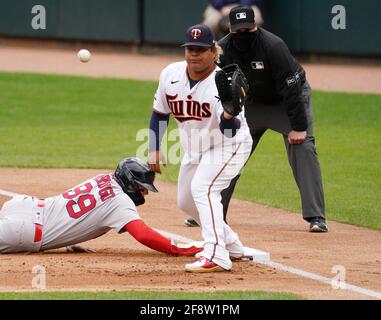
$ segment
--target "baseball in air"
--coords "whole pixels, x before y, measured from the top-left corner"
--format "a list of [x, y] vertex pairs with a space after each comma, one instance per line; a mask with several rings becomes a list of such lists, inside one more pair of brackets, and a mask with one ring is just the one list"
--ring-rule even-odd
[[80, 61], [84, 63], [89, 61], [91, 57], [91, 52], [86, 49], [82, 49], [77, 53], [79, 54], [77, 54]]

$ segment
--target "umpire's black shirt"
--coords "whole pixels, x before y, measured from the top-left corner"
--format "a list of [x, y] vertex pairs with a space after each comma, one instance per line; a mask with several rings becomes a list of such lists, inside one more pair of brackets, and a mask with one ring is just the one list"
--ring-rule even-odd
[[235, 36], [231, 33], [221, 39], [218, 43], [223, 49], [223, 54], [220, 58], [219, 67], [234, 63], [238, 64], [249, 81], [250, 87], [249, 98], [247, 103], [248, 107], [255, 107], [255, 103], [268, 104], [273, 104], [283, 102], [286, 109], [293, 130], [298, 131], [304, 131], [308, 128], [302, 91], [302, 87], [306, 80], [304, 70], [291, 54], [288, 48], [282, 39], [262, 28], [258, 28], [255, 32], [251, 33], [249, 41], [244, 42], [252, 44], [246, 48], [238, 46]]

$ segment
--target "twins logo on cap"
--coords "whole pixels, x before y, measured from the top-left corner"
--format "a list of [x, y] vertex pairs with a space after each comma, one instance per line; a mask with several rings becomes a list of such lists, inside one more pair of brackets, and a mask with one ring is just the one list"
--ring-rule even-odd
[[236, 19], [238, 20], [242, 19], [246, 19], [247, 15], [246, 17], [246, 12], [240, 12], [236, 14]]
[[207, 26], [202, 24], [198, 24], [188, 28], [185, 35], [185, 43], [181, 45], [182, 47], [193, 46], [198, 46], [207, 47], [211, 48], [214, 44], [213, 39], [214, 41], [214, 36], [212, 30]]
[[194, 40], [195, 38], [195, 40], [198, 39], [201, 35], [201, 30], [199, 29], [192, 29], [191, 33]]

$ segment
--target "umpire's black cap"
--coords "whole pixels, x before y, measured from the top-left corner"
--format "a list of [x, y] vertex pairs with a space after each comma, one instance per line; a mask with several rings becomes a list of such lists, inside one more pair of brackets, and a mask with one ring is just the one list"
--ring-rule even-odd
[[255, 17], [254, 12], [252, 8], [247, 6], [238, 6], [233, 8], [232, 8], [229, 14], [229, 20], [232, 32], [236, 32], [240, 29], [253, 29], [255, 25]]
[[188, 28], [186, 32], [185, 39], [185, 43], [181, 45], [182, 47], [191, 46], [212, 47], [214, 46], [214, 35], [212, 31], [207, 25], [202, 24], [198, 24]]

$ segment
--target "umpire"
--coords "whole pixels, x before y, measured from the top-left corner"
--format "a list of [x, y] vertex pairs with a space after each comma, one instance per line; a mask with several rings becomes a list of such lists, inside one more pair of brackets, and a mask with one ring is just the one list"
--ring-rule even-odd
[[[266, 130], [271, 129], [283, 135], [290, 165], [301, 196], [303, 217], [310, 225], [310, 232], [327, 232], [328, 228], [326, 224], [324, 198], [320, 167], [317, 155], [313, 133], [313, 123], [311, 99], [311, 89], [306, 79], [305, 71], [292, 55], [283, 40], [262, 28], [256, 26], [254, 13], [251, 7], [238, 6], [232, 9], [229, 14], [230, 26], [230, 33], [218, 42], [225, 52], [221, 57], [220, 67], [235, 63], [239, 65], [249, 82], [250, 88], [248, 100], [245, 106], [245, 113], [253, 140], [252, 154]], [[222, 195], [225, 218], [230, 200], [239, 176], [237, 176]]]

